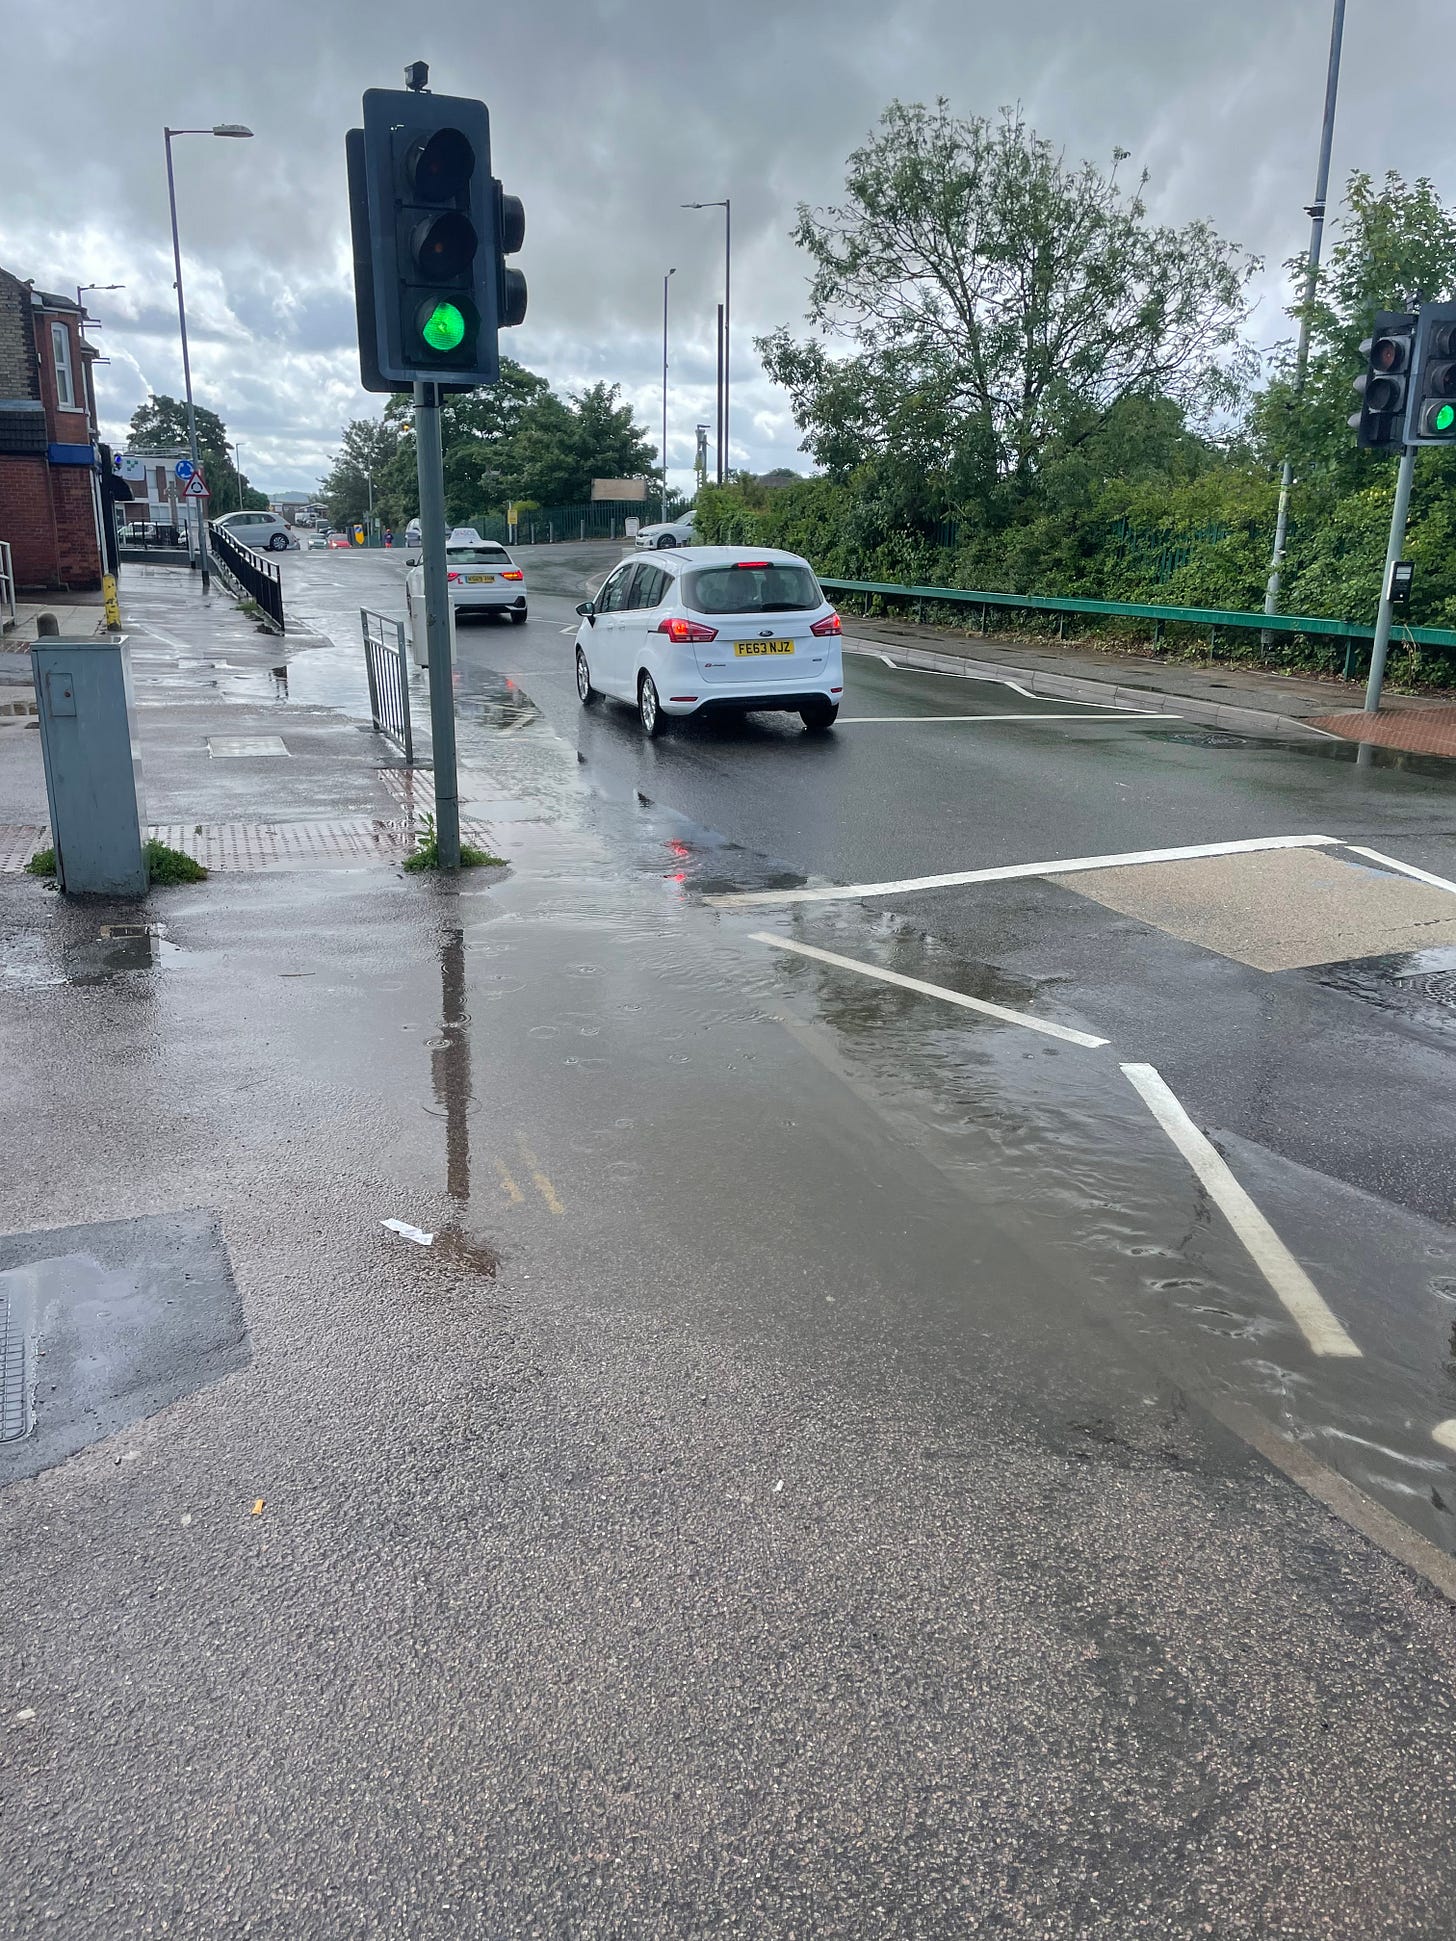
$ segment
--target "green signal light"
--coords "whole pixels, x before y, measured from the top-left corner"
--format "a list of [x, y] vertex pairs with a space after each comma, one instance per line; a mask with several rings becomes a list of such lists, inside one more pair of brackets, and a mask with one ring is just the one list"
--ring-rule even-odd
[[1456, 405], [1447, 403], [1441, 405], [1434, 414], [1433, 427], [1437, 433], [1448, 433], [1456, 429]]
[[434, 304], [427, 315], [421, 328], [421, 335], [430, 349], [444, 354], [460, 347], [466, 335], [466, 320], [458, 305], [448, 301], [441, 301]]

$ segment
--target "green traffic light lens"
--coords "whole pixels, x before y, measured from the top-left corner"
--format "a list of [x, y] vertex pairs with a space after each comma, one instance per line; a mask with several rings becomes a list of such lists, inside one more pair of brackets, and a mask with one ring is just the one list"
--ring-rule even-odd
[[430, 349], [443, 353], [457, 349], [463, 341], [466, 333], [466, 320], [460, 308], [452, 302], [440, 301], [433, 305], [422, 326], [423, 339]]
[[1439, 433], [1448, 433], [1456, 429], [1456, 405], [1448, 403], [1440, 406], [1434, 416], [1434, 429]]

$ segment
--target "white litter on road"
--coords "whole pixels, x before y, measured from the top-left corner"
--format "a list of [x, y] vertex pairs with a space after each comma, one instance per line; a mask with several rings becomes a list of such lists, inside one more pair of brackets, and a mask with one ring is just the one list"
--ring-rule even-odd
[[1446, 1448], [1456, 1451], [1456, 1417], [1438, 1424], [1432, 1432], [1434, 1440]]
[[974, 997], [870, 964], [769, 933], [752, 933], [751, 940], [886, 983], [1086, 1048], [1102, 1048], [1108, 1040], [1048, 1021], [1035, 1018]]
[[432, 1246], [434, 1238], [433, 1234], [425, 1232], [416, 1227], [397, 1219], [386, 1219], [381, 1222], [382, 1226], [422, 1246]]
[[1010, 865], [879, 882], [771, 891], [736, 891], [707, 896], [703, 901], [714, 906], [778, 906], [809, 902], [858, 899], [976, 883], [1011, 880], [1143, 864], [1282, 849], [1327, 846], [1338, 843], [1339, 839], [1317, 834], [1311, 835], [1257, 838], [1157, 850]]
[[1123, 1063], [1122, 1070], [1225, 1217], [1250, 1256], [1317, 1356], [1359, 1357], [1361, 1351], [1207, 1137], [1196, 1125], [1153, 1065]]

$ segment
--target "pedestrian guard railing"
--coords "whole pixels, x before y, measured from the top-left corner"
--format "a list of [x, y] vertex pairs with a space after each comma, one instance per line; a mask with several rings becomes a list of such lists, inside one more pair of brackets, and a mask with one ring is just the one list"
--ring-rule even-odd
[[0, 539], [0, 628], [13, 625], [17, 614], [17, 602], [11, 545]]
[[360, 608], [360, 615], [373, 728], [400, 749], [407, 763], [413, 763], [413, 744], [410, 705], [409, 673], [404, 622]]
[[[1342, 619], [1301, 615], [1252, 613], [1240, 610], [1172, 606], [832, 578], [819, 580], [827, 594], [901, 599], [914, 604], [917, 619], [923, 619], [927, 607], [948, 605], [978, 612], [979, 634], [987, 634], [990, 615], [996, 610], [1014, 610], [1057, 615], [1059, 637], [1067, 615], [1145, 621], [1151, 624], [1153, 645], [1161, 645], [1166, 625], [1184, 626], [1208, 632], [1211, 652], [1217, 657], [1223, 633], [1236, 631], [1324, 637], [1345, 647], [1344, 675], [1355, 675], [1362, 652], [1374, 638], [1375, 627]], [[1456, 654], [1456, 630], [1402, 624], [1398, 630], [1402, 640]]]
[[252, 599], [268, 624], [281, 634], [286, 632], [280, 570], [275, 563], [239, 541], [224, 527], [214, 523], [208, 527], [212, 560], [244, 597]]

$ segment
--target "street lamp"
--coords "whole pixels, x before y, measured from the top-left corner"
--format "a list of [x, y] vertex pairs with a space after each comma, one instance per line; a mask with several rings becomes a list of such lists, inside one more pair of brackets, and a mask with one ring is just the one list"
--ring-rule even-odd
[[662, 469], [661, 518], [665, 522], [667, 518], [667, 431], [668, 409], [668, 311], [669, 279], [676, 271], [674, 266], [666, 272], [663, 279], [663, 350], [662, 373], [662, 447], [661, 451]]
[[237, 510], [241, 511], [243, 507], [243, 481], [240, 454], [240, 441], [234, 441], [231, 448], [233, 454], [237, 487]]
[[[251, 138], [253, 130], [239, 124], [219, 124], [207, 129], [164, 129], [169, 200], [179, 321], [191, 460], [195, 471], [200, 462], [187, 338], [171, 142], [176, 135], [207, 135], [229, 138]], [[198, 501], [199, 560], [204, 594], [210, 590], [210, 571], [206, 540], [206, 525]]]
[[718, 200], [686, 203], [681, 207], [690, 209], [723, 208], [725, 216], [725, 275], [723, 317], [723, 349], [719, 428], [718, 483], [722, 484], [728, 463], [731, 344], [731, 198]]

